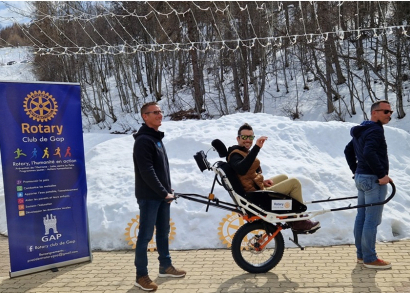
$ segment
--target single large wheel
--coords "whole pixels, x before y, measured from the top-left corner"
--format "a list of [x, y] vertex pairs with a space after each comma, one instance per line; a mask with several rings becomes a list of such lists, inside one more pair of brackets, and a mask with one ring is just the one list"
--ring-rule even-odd
[[260, 220], [251, 223], [247, 223], [240, 227], [233, 237], [231, 250], [233, 258], [237, 265], [249, 273], [264, 273], [269, 271], [279, 263], [284, 253], [284, 240], [280, 231], [273, 239], [269, 239], [277, 229], [275, 225]]

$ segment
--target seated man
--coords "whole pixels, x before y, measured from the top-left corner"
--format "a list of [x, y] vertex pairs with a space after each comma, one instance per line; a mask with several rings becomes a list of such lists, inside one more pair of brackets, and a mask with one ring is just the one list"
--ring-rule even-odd
[[[285, 175], [279, 175], [266, 180], [264, 179], [260, 165], [260, 162], [257, 156], [264, 143], [267, 139], [267, 137], [263, 136], [257, 139], [255, 146], [251, 149], [255, 137], [252, 127], [246, 123], [239, 128], [237, 137], [238, 145], [234, 146], [228, 148], [228, 152], [227, 161], [237, 174], [246, 192], [261, 190], [268, 190], [287, 195], [302, 203], [303, 203], [301, 182], [295, 178], [289, 178]], [[288, 222], [289, 225], [294, 231], [305, 232], [320, 228], [320, 223], [307, 220], [301, 220], [303, 221]]]

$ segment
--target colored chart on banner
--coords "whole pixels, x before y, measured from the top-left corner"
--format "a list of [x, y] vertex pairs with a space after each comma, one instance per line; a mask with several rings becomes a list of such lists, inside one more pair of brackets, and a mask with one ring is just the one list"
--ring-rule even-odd
[[10, 257], [11, 277], [62, 266], [74, 263], [91, 260], [86, 204], [87, 193], [81, 113], [81, 92], [79, 84], [65, 83], [34, 83], [0, 82], [0, 147], [2, 162]]

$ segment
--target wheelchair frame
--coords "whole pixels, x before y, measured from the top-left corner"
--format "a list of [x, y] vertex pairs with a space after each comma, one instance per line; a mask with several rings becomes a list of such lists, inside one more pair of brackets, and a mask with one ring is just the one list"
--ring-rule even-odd
[[[331, 198], [300, 203], [287, 195], [265, 190], [256, 191], [245, 193], [238, 179], [228, 163], [221, 161], [217, 161], [211, 166], [204, 151], [199, 151], [193, 156], [202, 173], [204, 170], [213, 171], [215, 175], [209, 196], [205, 196], [197, 194], [187, 193], [174, 193], [175, 199], [182, 198], [201, 203], [206, 204], [206, 212], [208, 212], [210, 206], [219, 208], [238, 213], [248, 222], [252, 222], [258, 219], [260, 219], [271, 224], [278, 225], [283, 229], [291, 228], [286, 223], [303, 220], [307, 220], [319, 215], [329, 212], [347, 210], [386, 204], [394, 197], [396, 190], [395, 185], [391, 182], [392, 192], [384, 201], [375, 203], [360, 205], [352, 205], [336, 208], [311, 211], [307, 211], [307, 205], [317, 203], [357, 199], [357, 196], [338, 198]], [[291, 202], [293, 209], [285, 210], [266, 210], [266, 203], [259, 204], [255, 203], [255, 198], [278, 201]], [[234, 204], [220, 200], [213, 194], [216, 182], [226, 189], [234, 203]], [[298, 242], [297, 234], [311, 234], [298, 232], [292, 230], [294, 239], [289, 239], [296, 244], [299, 248], [304, 249]], [[218, 153], [220, 157], [226, 157], [226, 149], [222, 150], [214, 148]], [[225, 147], [223, 143], [218, 140], [221, 144]], [[212, 144], [216, 141], [215, 139]]]
[[[311, 211], [307, 211], [306, 205], [316, 203], [357, 199], [357, 196], [338, 198], [331, 198], [301, 203], [287, 195], [272, 191], [262, 190], [250, 192], [245, 192], [239, 179], [230, 165], [223, 161], [217, 161], [211, 166], [204, 151], [198, 151], [194, 157], [201, 172], [207, 170], [215, 173], [211, 190], [208, 196], [190, 193], [174, 193], [175, 200], [182, 198], [201, 203], [206, 205], [206, 213], [211, 206], [238, 213], [247, 222], [238, 229], [232, 240], [232, 254], [235, 262], [243, 269], [251, 273], [265, 273], [277, 265], [280, 261], [284, 252], [284, 242], [281, 230], [291, 228], [290, 222], [310, 219], [315, 216], [330, 212], [361, 208], [387, 204], [394, 197], [396, 190], [394, 183], [390, 183], [392, 190], [390, 195], [383, 201], [375, 203], [360, 205], [352, 205], [336, 208]], [[233, 203], [222, 201], [215, 197], [214, 190], [216, 182], [228, 191]], [[293, 237], [288, 239], [303, 250], [305, 249], [299, 244], [298, 235], [315, 233], [321, 227], [308, 231], [296, 231], [292, 229]], [[225, 146], [220, 140], [213, 140], [212, 145], [222, 159], [228, 155]]]

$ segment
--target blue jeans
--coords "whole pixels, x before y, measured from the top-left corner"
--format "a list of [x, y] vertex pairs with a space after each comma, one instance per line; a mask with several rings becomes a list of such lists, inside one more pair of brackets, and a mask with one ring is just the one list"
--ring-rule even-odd
[[[377, 229], [382, 219], [383, 205], [371, 206], [373, 207], [358, 208], [354, 228], [355, 243], [357, 250], [357, 258], [363, 259], [364, 263], [370, 263], [377, 260], [376, 249], [375, 250]], [[355, 181], [358, 192], [358, 204], [360, 205], [384, 201], [387, 193], [387, 185], [380, 185], [375, 181], [378, 179], [376, 175], [362, 174], [355, 174]]]
[[169, 251], [170, 214], [170, 204], [162, 200], [138, 200], [140, 214], [139, 225], [139, 229], [135, 252], [135, 267], [136, 265], [137, 276], [143, 276], [148, 275], [148, 260], [147, 253], [148, 245], [153, 236], [155, 225], [156, 231], [156, 243], [158, 254], [159, 265], [166, 268], [171, 265], [171, 257]]

